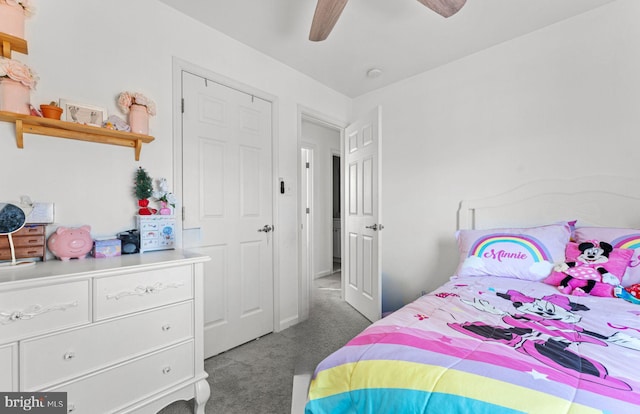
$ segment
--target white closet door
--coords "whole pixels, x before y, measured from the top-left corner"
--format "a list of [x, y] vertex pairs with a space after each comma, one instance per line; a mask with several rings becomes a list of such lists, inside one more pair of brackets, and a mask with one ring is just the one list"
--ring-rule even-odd
[[273, 303], [272, 182], [272, 148], [271, 103], [237, 90], [183, 71], [182, 83], [184, 104], [183, 121], [183, 164], [184, 248], [207, 254], [213, 259], [205, 265], [205, 356], [209, 357], [273, 331]]

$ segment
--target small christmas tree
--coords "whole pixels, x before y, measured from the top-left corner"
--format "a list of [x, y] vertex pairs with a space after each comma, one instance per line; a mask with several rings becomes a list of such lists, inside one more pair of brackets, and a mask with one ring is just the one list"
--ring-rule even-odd
[[139, 167], [135, 175], [135, 184], [134, 191], [135, 195], [138, 200], [142, 200], [151, 197], [153, 191], [152, 184], [152, 180], [146, 171], [146, 170], [141, 167]]
[[138, 204], [140, 208], [138, 214], [143, 215], [150, 215], [155, 213], [154, 209], [149, 209], [148, 206], [149, 202], [148, 198], [152, 196], [153, 190], [152, 179], [145, 170], [140, 166], [136, 172], [135, 177], [134, 194], [138, 201]]

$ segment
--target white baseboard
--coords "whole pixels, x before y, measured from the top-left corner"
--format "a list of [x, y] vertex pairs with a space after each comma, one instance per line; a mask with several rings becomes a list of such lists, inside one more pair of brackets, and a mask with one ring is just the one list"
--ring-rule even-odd
[[284, 320], [280, 320], [278, 328], [276, 332], [280, 332], [281, 331], [297, 324], [300, 322], [298, 315], [294, 316]]
[[334, 273], [333, 270], [329, 269], [330, 270], [325, 270], [317, 273], [314, 275], [314, 279], [317, 279], [328, 276]]

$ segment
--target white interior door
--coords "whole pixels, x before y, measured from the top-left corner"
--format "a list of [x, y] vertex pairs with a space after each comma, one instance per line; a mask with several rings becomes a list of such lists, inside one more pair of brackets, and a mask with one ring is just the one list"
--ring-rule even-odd
[[345, 210], [344, 253], [342, 270], [345, 281], [345, 300], [371, 321], [381, 319], [381, 291], [380, 232], [383, 227], [380, 223], [381, 214], [379, 202], [381, 182], [379, 178], [380, 168], [381, 124], [381, 109], [378, 107], [348, 127], [345, 132], [344, 166]]
[[272, 187], [272, 150], [271, 103], [237, 90], [183, 71], [182, 80], [183, 100], [183, 244], [185, 249], [194, 250], [208, 255], [213, 259], [205, 265], [205, 356], [209, 357], [273, 331], [273, 298]]

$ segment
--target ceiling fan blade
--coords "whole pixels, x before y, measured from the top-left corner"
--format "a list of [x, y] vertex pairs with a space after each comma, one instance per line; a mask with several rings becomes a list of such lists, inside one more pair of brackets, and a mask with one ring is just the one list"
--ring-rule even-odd
[[326, 39], [336, 23], [344, 8], [348, 0], [318, 0], [315, 12], [313, 19], [309, 37], [310, 41], [321, 41]]
[[432, 10], [444, 17], [447, 18], [453, 15], [459, 11], [465, 4], [467, 0], [417, 0], [421, 3]]

